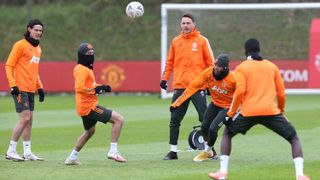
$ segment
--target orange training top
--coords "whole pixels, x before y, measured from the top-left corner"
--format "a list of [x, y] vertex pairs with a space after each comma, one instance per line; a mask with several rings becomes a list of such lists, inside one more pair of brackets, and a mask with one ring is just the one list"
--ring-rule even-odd
[[233, 101], [228, 114], [229, 117], [233, 117], [241, 103], [241, 114], [246, 117], [251, 116], [264, 116], [280, 114], [282, 112], [284, 112], [285, 102], [285, 90], [284, 83], [280, 75], [278, 67], [271, 62], [267, 60], [245, 60], [235, 69], [236, 75], [236, 89]]
[[83, 116], [85, 116], [89, 114], [91, 110], [95, 109], [98, 103], [98, 99], [96, 95], [95, 94], [95, 89], [94, 89], [96, 85], [95, 80], [95, 78], [92, 70], [87, 67], [80, 64], [79, 64], [75, 66], [74, 71], [75, 84], [76, 104], [76, 108], [78, 115]]
[[162, 80], [168, 81], [172, 72], [173, 72], [173, 89], [184, 89], [188, 87], [192, 80], [204, 70], [209, 67], [213, 66], [214, 56], [210, 45], [208, 39], [201, 35], [200, 36], [200, 32], [195, 29], [190, 33], [186, 34], [182, 33], [176, 37], [172, 40], [167, 59], [165, 69], [163, 73]]
[[14, 44], [12, 49], [10, 53], [5, 66], [7, 78], [9, 83], [9, 87], [17, 86], [20, 91], [35, 93], [34, 92], [38, 89], [43, 87], [38, 74], [38, 68], [40, 60], [41, 52], [41, 48], [39, 45], [36, 47], [32, 46], [27, 40], [23, 39], [18, 41]]
[[211, 96], [211, 100], [213, 104], [221, 108], [225, 108], [225, 109], [229, 108], [232, 101], [233, 95], [235, 91], [236, 84], [235, 80], [235, 76], [233, 72], [229, 72], [229, 73], [224, 79], [220, 80], [216, 80], [213, 76], [213, 67], [210, 67], [205, 70], [198, 76], [192, 82], [184, 92], [172, 105], [173, 107], [177, 107], [179, 106], [185, 101], [189, 98], [200, 89], [205, 86], [206, 87], [208, 87]]

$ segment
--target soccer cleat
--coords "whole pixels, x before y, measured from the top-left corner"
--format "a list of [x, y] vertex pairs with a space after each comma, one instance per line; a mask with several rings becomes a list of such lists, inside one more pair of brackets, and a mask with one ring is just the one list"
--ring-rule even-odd
[[298, 180], [310, 180], [310, 178], [308, 176], [304, 175], [299, 175], [297, 179]]
[[108, 152], [107, 157], [109, 159], [115, 160], [115, 161], [124, 163], [124, 162], [128, 161], [117, 152]]
[[214, 154], [213, 153], [212, 151], [207, 152], [205, 151], [202, 152], [198, 154], [198, 155], [193, 158], [193, 161], [197, 162], [201, 162], [208, 159], [212, 158]]
[[64, 164], [67, 165], [81, 165], [81, 162], [80, 161], [76, 159], [72, 160], [68, 157], [65, 161]]
[[17, 161], [15, 162], [24, 161], [24, 159], [18, 155], [15, 151], [10, 151], [12, 152], [8, 152], [6, 155], [6, 159], [8, 160]]
[[227, 178], [227, 173], [224, 173], [219, 171], [217, 172], [210, 173], [208, 174], [210, 178], [218, 180], [226, 180]]
[[164, 160], [174, 160], [178, 159], [177, 152], [170, 151], [163, 159]]
[[37, 156], [32, 153], [31, 154], [25, 155], [23, 156], [24, 160], [25, 160], [28, 161], [26, 160], [35, 161], [44, 161], [44, 158], [37, 157]]

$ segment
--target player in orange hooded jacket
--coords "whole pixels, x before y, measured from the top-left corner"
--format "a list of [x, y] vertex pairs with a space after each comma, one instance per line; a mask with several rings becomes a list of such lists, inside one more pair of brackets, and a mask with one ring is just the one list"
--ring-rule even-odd
[[77, 158], [80, 151], [87, 142], [93, 135], [95, 132], [95, 126], [98, 121], [105, 124], [108, 122], [112, 124], [112, 128], [110, 148], [106, 158], [114, 160], [118, 162], [126, 162], [126, 159], [120, 155], [117, 148], [118, 140], [120, 136], [121, 130], [124, 123], [124, 117], [119, 113], [110, 109], [108, 109], [102, 106], [98, 105], [98, 99], [97, 95], [104, 93], [111, 92], [111, 87], [108, 85], [101, 85], [96, 83], [95, 78], [93, 71], [94, 57], [95, 51], [92, 45], [88, 43], [83, 43], [79, 46], [78, 53], [78, 63], [74, 69], [75, 88], [76, 102], [76, 109], [78, 114], [82, 119], [84, 130], [85, 130], [79, 137], [74, 148], [69, 156], [65, 159], [65, 165], [81, 165], [80, 161]]
[[[166, 63], [166, 66], [162, 76], [162, 79], [160, 83], [160, 87], [165, 90], [167, 89], [167, 82], [169, 79], [171, 74], [173, 73], [173, 84], [174, 94], [172, 100], [173, 103], [183, 92], [197, 75], [207, 68], [213, 66], [214, 56], [210, 45], [208, 39], [201, 35], [199, 31], [195, 27], [195, 22], [193, 16], [189, 14], [186, 14], [181, 17], [180, 26], [182, 30], [180, 35], [176, 37], [172, 40]], [[206, 98], [205, 88], [203, 87], [182, 104], [178, 110], [171, 113], [170, 124], [170, 139], [169, 144], [171, 145], [170, 152], [162, 159], [167, 160], [178, 159], [177, 152], [177, 148], [180, 124], [188, 108], [190, 100], [191, 100], [197, 110], [200, 122], [202, 122], [207, 103]]]
[[[284, 115], [285, 99], [285, 90], [284, 83], [280, 75], [278, 67], [271, 62], [262, 58], [260, 55], [260, 44], [258, 40], [254, 39], [248, 39], [245, 44], [245, 53], [248, 58], [235, 68], [236, 78], [236, 89], [232, 103], [226, 117], [227, 125], [224, 131], [221, 144], [220, 171], [213, 173], [209, 173], [209, 177], [216, 179], [227, 179], [228, 164], [231, 151], [231, 141], [234, 136], [239, 133], [245, 134], [252, 127], [258, 124], [262, 125], [273, 131], [285, 139], [290, 143], [292, 152], [293, 159], [296, 171], [296, 176], [297, 180], [309, 180], [309, 177], [303, 174], [303, 157], [301, 144], [295, 129]], [[236, 111], [240, 108], [240, 111]]]
[[[41, 53], [40, 41], [43, 31], [43, 25], [41, 21], [37, 19], [29, 21], [24, 39], [21, 40], [15, 43], [12, 49], [5, 65], [6, 73], [11, 89], [11, 93], [15, 103], [16, 111], [19, 116], [19, 120], [16, 126], [14, 127], [9, 147], [6, 155], [6, 159], [16, 161], [33, 160], [45, 160], [42, 158], [38, 157], [31, 152], [31, 135], [34, 105], [34, 95], [36, 91], [38, 91], [40, 103], [44, 101], [44, 96], [43, 86], [40, 80], [38, 72]], [[21, 134], [23, 139], [23, 144], [24, 154], [23, 158], [18, 155], [16, 151], [16, 146]]]

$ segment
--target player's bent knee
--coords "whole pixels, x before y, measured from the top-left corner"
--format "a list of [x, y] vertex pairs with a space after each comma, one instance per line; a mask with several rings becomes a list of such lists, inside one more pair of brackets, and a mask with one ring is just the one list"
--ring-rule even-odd
[[32, 121], [32, 117], [30, 113], [30, 112], [25, 111], [19, 114], [20, 118], [19, 116], [20, 121], [31, 123], [29, 122]]
[[89, 137], [90, 135], [90, 137], [94, 135], [95, 131], [95, 127], [91, 127], [90, 129], [86, 130], [86, 131], [88, 135]]
[[28, 117], [21, 117], [20, 120], [21, 123], [25, 125], [29, 125], [33, 123], [32, 122], [30, 118]]
[[211, 133], [217, 134], [218, 130], [217, 128], [211, 128], [210, 126], [209, 131]]
[[117, 121], [122, 124], [124, 123], [124, 117], [122, 116], [120, 116]]
[[296, 133], [294, 134], [293, 134], [287, 138], [285, 139], [290, 143], [292, 143], [296, 141], [300, 141]]
[[112, 121], [115, 123], [123, 124], [124, 122], [124, 117], [120, 114], [114, 111], [112, 113]]
[[227, 128], [225, 128], [223, 132], [223, 136], [232, 138], [232, 136], [233, 138], [236, 134], [232, 132]]
[[95, 128], [92, 128], [92, 131], [91, 129], [90, 134], [91, 136], [95, 134]]

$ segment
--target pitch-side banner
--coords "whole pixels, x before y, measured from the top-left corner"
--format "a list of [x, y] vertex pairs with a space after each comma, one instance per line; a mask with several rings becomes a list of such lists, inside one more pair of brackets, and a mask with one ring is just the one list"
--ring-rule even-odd
[[[279, 67], [280, 71], [280, 73], [285, 83], [285, 87], [288, 89], [289, 88], [293, 89], [300, 88], [308, 88], [308, 82], [309, 78], [308, 73], [308, 61], [300, 60], [299, 61], [295, 60], [279, 60], [275, 61], [271, 61], [274, 63]], [[231, 63], [231, 68], [233, 69], [242, 61], [234, 61], [232, 62]]]
[[[97, 61], [94, 65], [94, 72], [97, 83], [108, 84], [112, 86], [114, 92], [160, 92], [159, 81], [160, 83], [160, 61], [133, 61], [111, 62]], [[77, 63], [73, 62], [51, 62], [40, 62], [39, 69], [40, 78], [44, 86], [45, 92], [74, 92], [74, 86], [73, 69]], [[278, 61], [273, 61], [280, 69], [281, 74], [285, 82], [286, 88], [308, 88], [308, 60], [276, 60]], [[5, 62], [0, 62], [0, 91], [10, 92], [5, 71]], [[230, 65], [232, 69], [242, 61], [231, 61]]]
[[309, 44], [310, 42], [309, 53], [309, 76], [310, 78], [308, 83], [308, 87], [313, 88], [319, 88], [320, 86], [320, 19], [313, 19], [311, 24], [310, 33], [310, 39]]
[[[94, 71], [96, 83], [103, 84], [108, 84], [112, 86], [114, 92], [159, 92], [160, 70], [160, 62], [148, 61], [133, 61], [111, 62], [107, 62], [99, 61], [94, 63]], [[74, 83], [73, 70], [76, 65], [76, 62], [51, 62], [40, 62], [39, 67], [39, 75], [44, 87], [46, 92], [74, 92]], [[8, 83], [5, 72], [5, 63], [1, 62], [0, 65], [1, 68], [0, 73], [0, 91], [9, 91]]]

